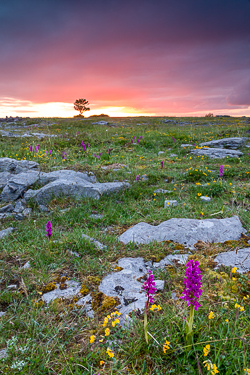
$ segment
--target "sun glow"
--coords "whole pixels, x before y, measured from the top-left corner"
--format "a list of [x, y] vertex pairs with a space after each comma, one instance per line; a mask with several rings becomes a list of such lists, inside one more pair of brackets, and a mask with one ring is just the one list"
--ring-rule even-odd
[[[0, 117], [10, 116], [33, 117], [73, 117], [79, 113], [73, 109], [73, 103], [58, 102], [40, 103], [34, 103], [30, 101], [19, 100], [12, 98], [0, 98]], [[84, 114], [87, 117], [94, 115], [106, 114], [112, 117], [143, 116], [154, 116], [157, 114], [150, 112], [146, 112], [146, 111], [128, 107], [98, 106], [93, 103], [92, 109]]]

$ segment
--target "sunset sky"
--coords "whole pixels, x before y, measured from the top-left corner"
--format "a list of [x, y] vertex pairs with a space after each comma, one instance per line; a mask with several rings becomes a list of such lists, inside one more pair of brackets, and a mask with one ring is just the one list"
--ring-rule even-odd
[[65, 0], [0, 0], [0, 117], [10, 116], [51, 117], [70, 117], [77, 114], [73, 107], [73, 102], [79, 98], [86, 98], [90, 103], [91, 110], [86, 115], [105, 113], [114, 116], [133, 116], [142, 115], [157, 116], [204, 115], [209, 112], [216, 114], [229, 114], [235, 116], [250, 116], [250, 0]]

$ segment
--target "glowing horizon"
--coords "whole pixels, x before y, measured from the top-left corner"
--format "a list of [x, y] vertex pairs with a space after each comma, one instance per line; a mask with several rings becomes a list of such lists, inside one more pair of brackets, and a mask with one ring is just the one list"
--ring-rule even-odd
[[[24, 117], [37, 118], [41, 117], [48, 118], [54, 117], [63, 118], [72, 118], [80, 112], [74, 110], [73, 103], [58, 102], [38, 103], [33, 103], [30, 101], [17, 100], [13, 98], [0, 98], [0, 117], [17, 117], [15, 116]], [[185, 113], [171, 112], [163, 112], [157, 113], [124, 106], [103, 106], [98, 108], [96, 105], [92, 105], [93, 109], [84, 113], [85, 118], [95, 115], [105, 114], [111, 117], [140, 117], [144, 116], [155, 117], [162, 117], [166, 116], [173, 117], [202, 117], [211, 112], [215, 115], [229, 115], [237, 117], [244, 116], [250, 116], [250, 109], [223, 109], [212, 111], [201, 111]]]

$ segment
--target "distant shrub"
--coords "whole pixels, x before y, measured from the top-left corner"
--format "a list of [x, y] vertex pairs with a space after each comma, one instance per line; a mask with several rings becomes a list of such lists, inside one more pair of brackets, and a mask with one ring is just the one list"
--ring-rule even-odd
[[209, 113], [204, 116], [210, 118], [214, 117], [213, 113]]

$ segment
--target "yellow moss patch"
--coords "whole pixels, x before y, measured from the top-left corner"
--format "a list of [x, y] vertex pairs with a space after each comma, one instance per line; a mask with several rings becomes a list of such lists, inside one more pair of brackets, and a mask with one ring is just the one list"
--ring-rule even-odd
[[174, 250], [181, 250], [185, 249], [185, 246], [181, 245], [182, 244], [177, 244], [176, 246], [175, 244]]
[[87, 279], [89, 282], [99, 285], [101, 281], [101, 278], [96, 276], [88, 276]]
[[119, 271], [123, 270], [123, 268], [118, 266], [117, 265], [114, 269], [115, 271]]
[[84, 296], [86, 296], [89, 292], [89, 290], [84, 283], [83, 283], [81, 287], [80, 293]]
[[98, 310], [103, 311], [107, 311], [120, 304], [120, 302], [118, 298], [116, 296], [115, 298], [107, 296], [104, 293], [100, 292], [96, 293], [92, 292], [91, 294], [92, 300], [92, 307], [94, 311]]
[[49, 292], [55, 289], [56, 289], [56, 287], [55, 283], [49, 283], [42, 288], [42, 292], [45, 293]]

